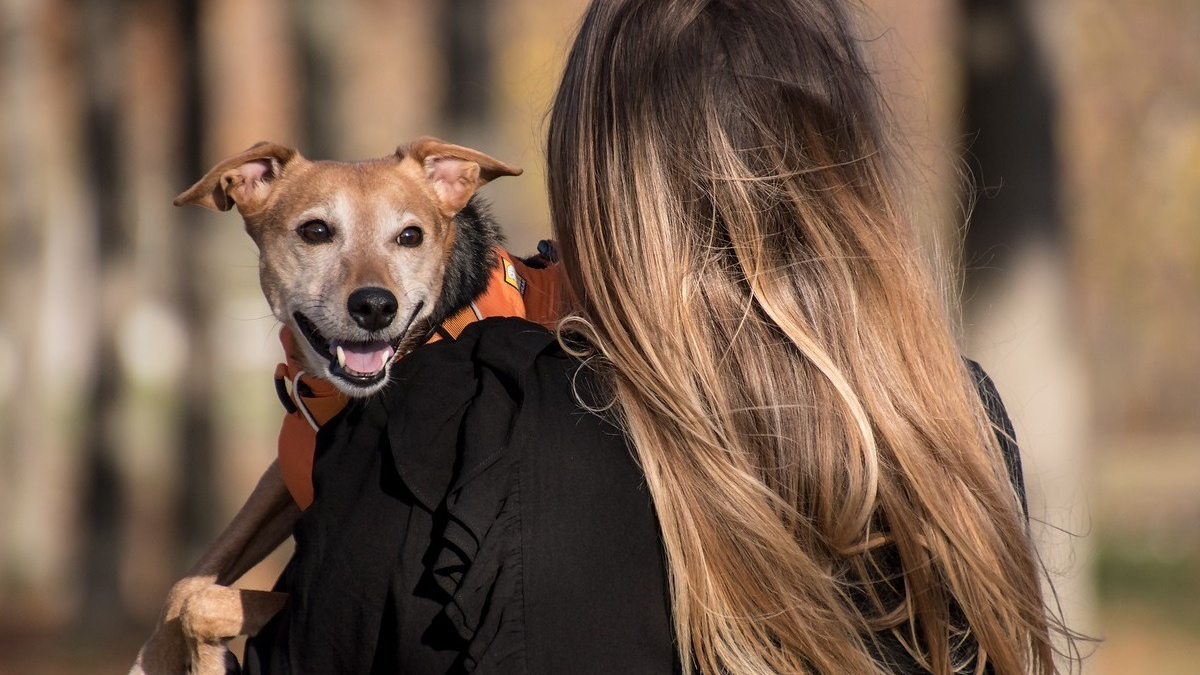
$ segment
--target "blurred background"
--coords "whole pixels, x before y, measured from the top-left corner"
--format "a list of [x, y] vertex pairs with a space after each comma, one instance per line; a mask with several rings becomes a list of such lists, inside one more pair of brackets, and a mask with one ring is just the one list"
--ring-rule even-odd
[[[280, 411], [271, 380], [279, 328], [257, 291], [256, 251], [234, 215], [171, 208], [170, 201], [214, 163], [263, 139], [291, 145], [313, 159], [378, 157], [417, 135], [432, 134], [478, 148], [527, 170], [485, 188], [516, 252], [526, 252], [548, 232], [542, 145], [549, 100], [583, 6], [583, 0], [0, 0], [0, 674], [125, 672], [160, 609], [166, 591], [232, 515], [272, 457]], [[964, 350], [993, 374], [1013, 416], [1023, 452], [1036, 532], [1070, 624], [1102, 641], [1084, 667], [1088, 673], [1200, 673], [1200, 152], [1200, 4], [1194, 0], [870, 0], [863, 12], [865, 44], [890, 100], [911, 168], [913, 205], [929, 242], [958, 261]], [[248, 586], [268, 586], [287, 551], [244, 580]]]

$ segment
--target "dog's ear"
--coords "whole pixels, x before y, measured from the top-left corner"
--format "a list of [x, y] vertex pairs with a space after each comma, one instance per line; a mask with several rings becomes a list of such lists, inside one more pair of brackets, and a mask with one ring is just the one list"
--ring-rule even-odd
[[491, 180], [503, 176], [516, 176], [522, 174], [522, 169], [507, 164], [476, 150], [444, 142], [433, 137], [423, 137], [405, 146], [398, 148], [396, 154], [402, 159], [407, 157], [415, 160], [423, 167], [425, 175], [438, 197], [441, 212], [448, 217], [452, 216], [463, 208], [477, 189]]
[[244, 152], [222, 161], [207, 172], [203, 178], [173, 200], [175, 206], [196, 205], [215, 210], [225, 211], [235, 206], [244, 214], [256, 211], [270, 193], [272, 183], [279, 177], [286, 166], [299, 157], [299, 153], [293, 149], [266, 142], [259, 142]]

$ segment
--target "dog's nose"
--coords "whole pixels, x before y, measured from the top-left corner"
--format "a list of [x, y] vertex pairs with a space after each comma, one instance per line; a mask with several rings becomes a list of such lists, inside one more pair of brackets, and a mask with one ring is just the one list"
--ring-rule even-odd
[[370, 331], [380, 330], [390, 325], [394, 319], [398, 308], [397, 298], [387, 289], [375, 287], [359, 288], [350, 295], [347, 302], [347, 308], [350, 315], [359, 326]]

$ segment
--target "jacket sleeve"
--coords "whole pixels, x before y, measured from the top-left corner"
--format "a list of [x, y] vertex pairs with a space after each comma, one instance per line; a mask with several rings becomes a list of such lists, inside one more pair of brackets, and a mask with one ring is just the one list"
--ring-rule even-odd
[[1023, 512], [1028, 518], [1028, 506], [1020, 454], [1013, 425], [993, 381], [986, 373], [979, 364], [972, 360], [966, 359], [967, 365], [980, 397], [984, 404], [996, 435], [1011, 482], [1018, 495]]

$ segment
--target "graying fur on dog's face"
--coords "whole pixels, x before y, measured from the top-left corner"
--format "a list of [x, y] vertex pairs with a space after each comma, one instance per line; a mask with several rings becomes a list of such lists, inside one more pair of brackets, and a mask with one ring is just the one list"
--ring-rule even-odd
[[[393, 354], [402, 349], [412, 327], [423, 322], [434, 308], [441, 290], [447, 252], [454, 242], [453, 221], [435, 209], [430, 192], [404, 177], [403, 169], [391, 161], [356, 165], [312, 164], [299, 180], [282, 185], [262, 213], [246, 221], [260, 248], [260, 277], [263, 290], [275, 316], [292, 327], [309, 373], [332, 382], [349, 396], [368, 396], [383, 386]], [[391, 294], [396, 303], [395, 317], [385, 326], [362, 326], [348, 312], [348, 301], [358, 289], [380, 289]], [[323, 227], [328, 239], [313, 242], [302, 235], [302, 227]], [[419, 232], [420, 243], [412, 247], [399, 243], [404, 232]]]
[[[367, 397], [385, 386], [394, 356], [410, 347], [439, 311], [444, 311], [449, 296], [467, 302], [483, 289], [486, 274], [463, 274], [462, 265], [484, 266], [496, 232], [487, 220], [475, 217], [458, 224], [454, 219], [479, 186], [500, 175], [519, 175], [520, 170], [469, 149], [425, 137], [383, 159], [351, 163], [307, 160], [291, 149], [263, 143], [218, 165], [175, 201], [179, 204], [195, 204], [224, 210], [236, 205], [260, 253], [260, 284], [275, 316], [291, 328], [306, 372], [329, 381], [350, 397]], [[472, 288], [444, 289], [451, 278]], [[466, 223], [481, 225], [483, 232], [463, 232]], [[446, 273], [448, 265], [457, 265], [453, 276]]]

